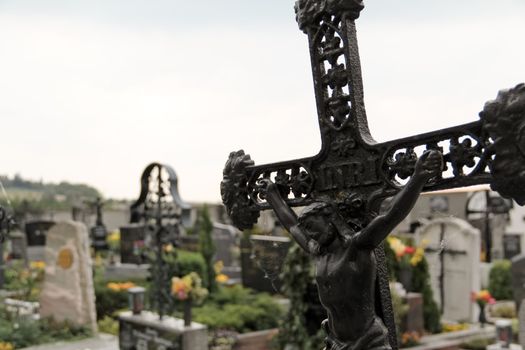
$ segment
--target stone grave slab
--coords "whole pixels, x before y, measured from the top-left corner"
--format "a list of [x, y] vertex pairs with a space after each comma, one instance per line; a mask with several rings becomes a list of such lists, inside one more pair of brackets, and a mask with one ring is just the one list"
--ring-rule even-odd
[[189, 326], [184, 326], [184, 320], [170, 317], [164, 317], [161, 321], [156, 313], [148, 312], [143, 312], [138, 315], [133, 315], [131, 311], [119, 314], [119, 348], [122, 350], [208, 350], [208, 344], [207, 327], [201, 324], [194, 322]]
[[51, 317], [58, 321], [63, 321], [67, 320], [77, 325], [89, 326], [95, 333], [97, 329], [96, 319], [95, 296], [94, 292], [92, 266], [87, 228], [81, 223], [70, 221], [63, 221], [53, 226], [47, 235], [45, 251], [45, 260], [46, 264], [44, 281], [40, 298], [40, 317]]
[[119, 228], [120, 230], [121, 237], [120, 244], [120, 256], [122, 264], [140, 264], [144, 263], [143, 258], [140, 253], [142, 248], [144, 247], [144, 243], [146, 238], [146, 233], [145, 226], [141, 224], [130, 224]]
[[43, 261], [45, 257], [44, 247], [46, 243], [46, 239], [47, 233], [50, 229], [56, 223], [53, 221], [47, 221], [44, 220], [40, 221], [35, 221], [29, 222], [25, 224], [25, 229], [27, 249], [27, 257], [29, 261]]
[[509, 260], [521, 254], [521, 237], [523, 237], [519, 234], [505, 234], [503, 238], [503, 242], [504, 256], [505, 259]]
[[455, 321], [477, 321], [479, 311], [477, 307], [470, 299], [471, 292], [481, 290], [479, 262], [480, 258], [480, 232], [464, 220], [451, 217], [432, 219], [425, 225], [419, 228], [416, 233], [416, 239], [418, 243], [424, 241], [428, 242], [425, 254], [428, 262], [431, 279], [431, 284], [436, 301], [443, 311], [443, 317], [448, 320]]
[[281, 268], [290, 246], [290, 238], [278, 236], [252, 235], [249, 240], [241, 240], [241, 247], [242, 281], [244, 286], [261, 292], [278, 293], [282, 283], [278, 278]]
[[511, 269], [512, 280], [512, 284], [514, 299], [518, 308], [519, 308], [522, 301], [525, 297], [525, 254], [516, 256], [511, 260], [512, 264]]

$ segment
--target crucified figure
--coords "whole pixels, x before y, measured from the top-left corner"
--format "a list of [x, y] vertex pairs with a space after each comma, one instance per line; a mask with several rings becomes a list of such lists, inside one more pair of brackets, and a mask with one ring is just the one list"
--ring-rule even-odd
[[440, 174], [443, 166], [443, 158], [440, 152], [432, 150], [425, 152], [416, 162], [414, 173], [406, 185], [394, 198], [389, 209], [383, 214], [377, 216], [369, 222], [365, 221], [364, 202], [358, 196], [347, 198], [344, 214], [331, 202], [316, 202], [306, 207], [298, 218], [282, 197], [277, 186], [268, 180], [263, 180], [266, 184], [266, 199], [273, 209], [282, 225], [288, 230], [301, 248], [314, 257], [316, 265], [316, 278], [320, 300], [327, 312], [329, 318], [322, 323], [327, 334], [325, 350], [391, 350], [387, 330], [375, 310], [375, 298], [376, 262], [374, 250], [408, 214], [414, 205], [425, 184], [432, 178]]

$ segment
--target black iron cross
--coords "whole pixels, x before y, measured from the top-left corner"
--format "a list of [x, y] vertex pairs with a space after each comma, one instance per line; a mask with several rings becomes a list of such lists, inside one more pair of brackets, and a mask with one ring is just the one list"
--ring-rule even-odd
[[158, 312], [160, 319], [174, 310], [174, 302], [171, 293], [171, 279], [177, 271], [170, 270], [170, 266], [166, 261], [166, 247], [170, 245], [177, 246], [179, 237], [181, 225], [188, 226], [192, 207], [182, 200], [178, 192], [178, 179], [174, 170], [168, 165], [157, 163], [152, 163], [146, 167], [141, 177], [141, 190], [139, 198], [131, 205], [131, 223], [141, 223], [145, 224], [148, 255], [150, 266], [150, 273], [152, 281], [150, 288], [150, 306]]
[[[511, 197], [521, 204], [525, 204], [525, 85], [521, 84], [511, 90], [499, 92], [497, 100], [487, 103], [479, 121], [389, 142], [376, 143], [370, 134], [364, 105], [363, 88], [355, 22], [364, 6], [361, 0], [297, 0], [295, 7], [299, 26], [308, 36], [318, 116], [322, 141], [321, 151], [312, 157], [258, 166], [242, 151], [232, 153], [224, 171], [224, 179], [221, 185], [223, 201], [235, 225], [241, 229], [251, 227], [257, 220], [260, 210], [268, 209], [260, 179], [269, 179], [277, 184], [282, 195], [290, 206], [304, 206], [316, 201], [329, 201], [339, 203], [356, 194], [364, 199], [370, 217], [376, 216], [382, 201], [400, 191], [405, 181], [412, 175], [418, 155], [427, 150], [438, 150], [443, 154], [445, 165], [441, 175], [425, 186], [425, 192], [488, 183], [505, 197]], [[383, 249], [375, 249], [378, 262], [378, 289], [380, 294], [378, 312], [389, 329], [390, 343], [397, 349], [387, 273]]]

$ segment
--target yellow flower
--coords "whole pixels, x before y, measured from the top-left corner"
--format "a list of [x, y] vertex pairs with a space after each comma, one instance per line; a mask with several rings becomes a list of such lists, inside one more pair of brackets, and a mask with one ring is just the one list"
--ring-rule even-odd
[[1, 342], [0, 343], [0, 350], [13, 350], [14, 348], [14, 347], [11, 343]]
[[222, 271], [224, 267], [224, 264], [222, 260], [218, 260], [218, 261], [214, 263], [214, 270], [217, 275], [221, 274]]
[[110, 289], [115, 292], [119, 292], [122, 291], [127, 290], [136, 286], [134, 283], [130, 282], [119, 282], [121, 283], [115, 282], [111, 282], [107, 284], [107, 288]]
[[112, 243], [116, 243], [120, 241], [120, 231], [116, 230], [109, 234], [106, 239], [107, 239], [107, 241]]
[[219, 283], [226, 283], [229, 279], [229, 277], [227, 275], [223, 274], [218, 274], [216, 277], [216, 281]]
[[391, 248], [394, 252], [397, 258], [398, 257], [399, 258], [405, 254], [406, 245], [398, 238], [390, 236], [390, 237], [386, 238]]
[[41, 270], [45, 269], [46, 264], [45, 263], [44, 261], [32, 261], [30, 264], [30, 268], [32, 269], [36, 269]]
[[420, 247], [417, 248], [414, 254], [411, 258], [410, 260], [410, 264], [413, 266], [417, 266], [423, 259], [424, 255], [424, 248], [420, 246]]

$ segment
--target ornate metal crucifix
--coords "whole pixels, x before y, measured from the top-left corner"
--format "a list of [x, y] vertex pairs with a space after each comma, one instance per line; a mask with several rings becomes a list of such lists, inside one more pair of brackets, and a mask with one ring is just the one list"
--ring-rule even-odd
[[[442, 156], [443, 164], [415, 190], [429, 191], [487, 183], [506, 197], [511, 197], [521, 204], [525, 203], [525, 86], [521, 84], [510, 90], [500, 92], [496, 100], [486, 104], [478, 121], [424, 134], [383, 143], [376, 143], [369, 132], [365, 110], [355, 22], [364, 6], [360, 0], [298, 0], [295, 6], [299, 28], [308, 35], [318, 116], [322, 140], [321, 152], [312, 157], [258, 166], [243, 151], [232, 152], [224, 170], [224, 177], [221, 187], [223, 201], [235, 225], [241, 229], [249, 228], [256, 222], [261, 210], [300, 206], [313, 206], [317, 203], [332, 208], [330, 212], [342, 220], [334, 224], [341, 235], [335, 242], [342, 246], [348, 243], [343, 231], [359, 233], [376, 220], [383, 199], [404, 192], [421, 167], [425, 168], [425, 160], [418, 161], [418, 157], [425, 152]], [[388, 328], [388, 345], [373, 349], [397, 349], [394, 323], [383, 248], [380, 244], [375, 250], [374, 259], [377, 263], [377, 279], [371, 297], [375, 305], [375, 314]], [[364, 329], [361, 335], [351, 335], [347, 343], [333, 339], [326, 349], [347, 349], [346, 345], [373, 341], [362, 340], [368, 335]], [[318, 242], [310, 245], [306, 228], [303, 233], [290, 232], [305, 249], [318, 250], [317, 255], [330, 259], [330, 252], [319, 253]], [[284, 214], [276, 210], [278, 217], [291, 225], [296, 219], [292, 213]], [[369, 287], [357, 284], [352, 288], [365, 289]], [[411, 203], [405, 203], [403, 210], [410, 209]], [[355, 263], [355, 254], [351, 254], [350, 260]], [[340, 295], [343, 304], [348, 296]], [[319, 217], [323, 209], [317, 208]], [[328, 239], [314, 237], [318, 241]], [[320, 275], [318, 263], [318, 285]]]
[[[174, 170], [166, 164], [152, 163], [146, 167], [141, 177], [141, 190], [139, 198], [130, 206], [131, 216], [131, 223], [144, 223], [146, 231], [146, 245], [151, 266], [150, 269], [152, 282], [150, 289], [150, 306], [158, 313], [160, 318], [172, 312], [174, 308], [173, 298], [171, 294], [171, 278], [179, 271], [172, 271], [165, 257], [169, 253], [166, 248], [170, 245], [177, 246], [180, 233], [180, 225], [188, 225], [191, 212], [191, 206], [182, 200], [178, 192], [178, 179]], [[170, 252], [173, 256], [175, 251]]]

